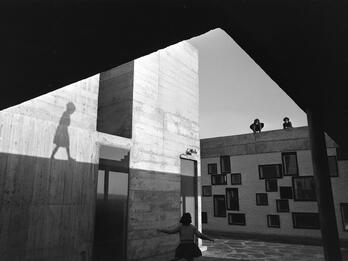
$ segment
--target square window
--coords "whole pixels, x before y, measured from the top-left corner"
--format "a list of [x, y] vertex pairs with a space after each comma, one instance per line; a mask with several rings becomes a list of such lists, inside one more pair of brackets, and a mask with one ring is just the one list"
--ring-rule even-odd
[[226, 155], [228, 156], [221, 156], [220, 159], [221, 173], [225, 174], [226, 173], [230, 173], [231, 171], [230, 156]]
[[238, 188], [226, 188], [226, 204], [227, 210], [230, 210], [239, 211], [239, 201], [238, 192]]
[[337, 160], [348, 160], [348, 149], [343, 147], [337, 147], [336, 150]]
[[210, 186], [202, 186], [202, 196], [205, 197], [211, 197], [212, 195], [212, 187]]
[[277, 179], [272, 179], [268, 180], [269, 179], [265, 180], [265, 184], [266, 192], [277, 192], [278, 190], [278, 186]]
[[338, 177], [338, 168], [337, 163], [336, 156], [328, 156], [329, 172], [329, 176], [332, 177]]
[[280, 219], [279, 215], [267, 215], [267, 223], [268, 227], [279, 228], [280, 228]]
[[289, 152], [285, 153], [282, 153], [282, 157], [283, 169], [284, 176], [296, 176], [298, 175], [298, 171], [297, 156], [296, 152]]
[[293, 188], [293, 192], [294, 200], [297, 201], [316, 201], [316, 197], [315, 186], [314, 177], [312, 176], [303, 176], [299, 177], [294, 177], [292, 178]]
[[241, 185], [241, 173], [234, 173], [232, 174], [231, 175], [231, 185]]
[[282, 186], [279, 187], [280, 193], [280, 198], [283, 199], [293, 199], [293, 194], [292, 187]]
[[208, 222], [207, 212], [202, 212], [201, 215], [202, 220], [202, 224], [207, 224]]
[[268, 197], [267, 193], [256, 193], [256, 205], [259, 206], [264, 206], [268, 205]]
[[210, 163], [212, 164], [208, 164], [208, 174], [217, 174], [217, 164], [215, 163]]
[[231, 225], [246, 225], [246, 223], [245, 214], [239, 213], [229, 213], [228, 216], [228, 224]]
[[269, 179], [282, 178], [282, 165], [280, 164], [270, 164], [266, 165], [259, 165], [259, 178], [262, 179]]
[[277, 212], [289, 212], [289, 202], [288, 200], [278, 199], [277, 201], [276, 199]]
[[319, 217], [318, 213], [294, 213], [296, 212], [292, 213], [293, 223], [294, 228], [309, 229], [320, 229]]
[[222, 174], [217, 174], [219, 175], [211, 175], [211, 184], [214, 185], [227, 185], [227, 179], [226, 175]]
[[214, 209], [214, 217], [226, 217], [226, 210], [225, 199], [225, 195], [213, 195]]
[[348, 231], [348, 203], [342, 203], [340, 204], [342, 219], [343, 225], [343, 229], [344, 231]]

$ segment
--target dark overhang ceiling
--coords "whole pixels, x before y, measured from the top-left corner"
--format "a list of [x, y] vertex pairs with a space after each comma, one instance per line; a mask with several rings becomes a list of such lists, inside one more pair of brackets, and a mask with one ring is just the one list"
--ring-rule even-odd
[[329, 135], [341, 144], [348, 144], [344, 129], [348, 126], [343, 120], [347, 118], [348, 106], [344, 92], [348, 83], [348, 51], [348, 7], [343, 1], [287, 0], [217, 0], [205, 1], [201, 0], [145, 1], [90, 0], [50, 1], [4, 1], [0, 4], [1, 66], [1, 82], [0, 109], [6, 108], [142, 56], [175, 43], [201, 34], [218, 27], [226, 31], [302, 109], [312, 107], [324, 109], [324, 126]]

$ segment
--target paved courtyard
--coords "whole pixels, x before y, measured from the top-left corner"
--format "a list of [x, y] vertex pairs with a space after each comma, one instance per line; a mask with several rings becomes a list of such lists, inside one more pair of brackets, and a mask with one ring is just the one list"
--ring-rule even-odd
[[[300, 245], [269, 242], [245, 240], [225, 239], [216, 239], [214, 243], [206, 241], [203, 242], [203, 245], [207, 246], [207, 250], [203, 252], [203, 257], [196, 260], [205, 261], [222, 261], [226, 260], [263, 261], [324, 261], [323, 250], [321, 246]], [[342, 261], [348, 261], [348, 249], [342, 249]]]

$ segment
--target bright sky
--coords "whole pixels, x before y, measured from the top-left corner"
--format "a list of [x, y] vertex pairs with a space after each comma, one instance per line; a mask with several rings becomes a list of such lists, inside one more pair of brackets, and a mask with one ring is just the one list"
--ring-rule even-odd
[[234, 40], [221, 29], [216, 29], [198, 37], [192, 38], [189, 42], [195, 46], [199, 51], [199, 73], [200, 95], [200, 138], [234, 135], [238, 134], [251, 133], [249, 127], [255, 118], [259, 118], [265, 125], [262, 131], [277, 129], [282, 129], [283, 117], [288, 116], [294, 127], [305, 126], [307, 125], [306, 115], [284, 92], [237, 44]]

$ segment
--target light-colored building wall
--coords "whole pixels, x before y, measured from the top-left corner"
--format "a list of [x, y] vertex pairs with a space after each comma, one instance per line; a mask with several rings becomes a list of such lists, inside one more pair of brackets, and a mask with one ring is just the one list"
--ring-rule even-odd
[[[220, 173], [220, 156], [230, 155], [231, 167], [231, 173], [241, 173], [242, 185], [231, 185], [231, 175], [227, 175], [227, 185], [212, 185], [212, 195], [225, 195], [225, 189], [231, 187], [238, 188], [239, 198], [239, 211], [227, 211], [227, 213], [244, 213], [246, 217], [246, 226], [229, 225], [227, 217], [214, 217], [213, 197], [202, 197], [202, 211], [207, 212], [208, 223], [203, 225], [203, 229], [207, 231], [269, 235], [320, 238], [320, 229], [298, 229], [293, 227], [292, 212], [318, 212], [317, 202], [309, 202], [289, 200], [290, 213], [277, 213], [276, 199], [280, 199], [279, 186], [292, 186], [292, 176], [284, 176], [278, 180], [278, 192], [265, 192], [265, 179], [260, 179], [258, 166], [265, 164], [282, 164], [281, 152], [297, 152], [299, 176], [313, 176], [312, 160], [309, 145], [308, 129], [304, 127], [285, 130], [278, 130], [258, 133], [206, 139], [201, 140], [202, 185], [211, 185], [211, 177], [208, 173], [207, 167], [209, 163], [216, 163], [218, 167], [218, 173]], [[340, 203], [348, 203], [348, 190], [344, 188], [348, 187], [348, 160], [338, 160], [338, 177], [331, 177], [339, 236], [343, 239], [348, 239], [348, 232], [343, 230], [342, 219], [340, 208]], [[268, 228], [266, 215], [275, 214], [280, 216], [280, 228]], [[256, 206], [256, 193], [268, 193], [268, 206]], [[336, 144], [327, 136], [327, 155], [332, 156], [336, 155]]]

